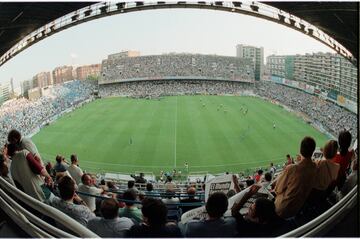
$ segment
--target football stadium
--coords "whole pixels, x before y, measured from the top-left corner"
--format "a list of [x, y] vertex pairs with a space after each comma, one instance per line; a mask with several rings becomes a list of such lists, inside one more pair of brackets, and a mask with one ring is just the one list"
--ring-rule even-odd
[[[219, 173], [228, 171], [237, 172], [260, 167], [267, 168], [271, 162], [282, 165], [286, 154], [296, 155], [298, 150], [298, 143], [304, 135], [310, 135], [314, 137], [319, 145], [324, 145], [328, 137], [307, 123], [292, 112], [288, 112], [283, 107], [254, 96], [236, 96], [202, 95], [192, 96], [183, 95], [179, 96], [165, 96], [160, 98], [142, 99], [115, 97], [99, 99], [65, 115], [52, 124], [42, 129], [32, 138], [44, 158], [54, 159], [57, 154], [70, 155], [75, 151], [81, 160], [81, 167], [88, 171], [99, 172], [121, 172], [132, 173], [143, 170], [160, 176], [160, 170], [170, 172], [174, 169], [181, 172], [185, 172], [184, 164], [188, 162], [190, 171], [215, 173]], [[253, 150], [254, 141], [258, 143], [257, 152]], [[101, 124], [97, 122], [110, 122]]]
[[[283, 25], [317, 40], [337, 53], [269, 54], [261, 47], [244, 44], [236, 44], [236, 56], [199, 53], [183, 53], [143, 54], [136, 50], [126, 50], [108, 53], [99, 64], [58, 66], [50, 72], [43, 71], [20, 83], [21, 93], [15, 94], [12, 78], [10, 84], [0, 83], [0, 142], [3, 146], [0, 155], [0, 237], [76, 237], [90, 238], [107, 237], [117, 238], [148, 237], [156, 238], [205, 237], [359, 237], [358, 178], [358, 43], [359, 4], [354, 2], [258, 2], [216, 1], [186, 2], [113, 1], [102, 2], [0, 3], [0, 52], [0, 69], [6, 67], [15, 56], [34, 44], [64, 30], [90, 21], [115, 15], [148, 10], [191, 9], [224, 11], [258, 18]], [[72, 61], [78, 57], [72, 52]]]

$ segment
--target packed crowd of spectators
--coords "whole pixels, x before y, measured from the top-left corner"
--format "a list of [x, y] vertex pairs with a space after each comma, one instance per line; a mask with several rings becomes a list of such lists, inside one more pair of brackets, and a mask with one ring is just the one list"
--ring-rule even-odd
[[166, 55], [159, 55], [132, 57], [108, 58], [102, 62], [102, 81], [118, 81], [135, 78], [156, 78], [179, 77], [197, 77], [212, 78], [235, 79], [249, 81], [254, 79], [254, 64], [251, 59], [245, 59], [234, 57], [210, 55], [178, 54], [170, 54]]
[[42, 97], [35, 101], [30, 101], [24, 98], [15, 99], [5, 103], [0, 108], [0, 143], [2, 146], [5, 142], [6, 136], [10, 129], [19, 129], [24, 135], [28, 135], [30, 133], [36, 128], [49, 121], [52, 117], [73, 106], [78, 105], [76, 104], [89, 98], [96, 86], [92, 81], [79, 81], [77, 80], [60, 85], [56, 85], [48, 90], [50, 93]]
[[325, 100], [313, 95], [308, 94], [300, 90], [266, 81], [257, 83], [256, 93], [271, 100], [275, 100], [298, 112], [301, 112], [305, 114], [312, 120], [319, 123], [323, 126], [333, 135], [338, 135], [336, 134], [344, 129], [349, 130], [353, 135], [357, 135], [357, 115], [331, 102]]
[[[296, 161], [290, 160], [279, 175], [275, 175], [276, 169], [271, 165], [267, 171], [259, 170], [249, 181], [242, 184], [234, 177], [235, 190], [227, 193], [213, 193], [205, 203], [203, 187], [199, 192], [194, 185], [187, 185], [185, 198], [176, 193], [178, 185], [169, 177], [164, 185], [164, 193], [157, 192], [150, 182], [146, 184], [146, 190], [136, 189], [135, 182], [147, 183], [141, 175], [128, 182], [128, 188], [124, 191], [118, 191], [119, 186], [111, 182], [101, 182], [93, 175], [82, 172], [75, 154], [70, 156], [71, 164], [61, 155], [56, 156], [56, 165], [44, 164], [36, 147], [29, 138], [23, 136], [61, 112], [89, 98], [96, 86], [93, 82], [83, 81], [75, 81], [54, 87], [51, 93], [33, 102], [19, 98], [0, 107], [1, 144], [7, 143], [0, 155], [0, 169], [1, 177], [34, 198], [54, 207], [73, 218], [100, 236], [105, 237], [229, 237], [237, 236], [248, 237], [278, 236], [293, 228], [288, 219], [304, 215], [309, 218], [319, 215], [332, 205], [326, 203], [330, 197], [338, 199], [347, 194], [357, 182], [358, 161], [355, 151], [350, 149], [353, 135], [357, 135], [357, 120], [356, 115], [330, 102], [319, 99], [302, 91], [268, 82], [251, 83], [239, 82], [186, 80], [176, 81], [157, 81], [126, 82], [119, 84], [101, 85], [99, 91], [101, 96], [159, 97], [164, 95], [187, 94], [255, 94], [281, 103], [296, 111], [302, 112], [329, 129], [335, 135], [339, 134], [337, 140], [329, 140], [322, 148], [323, 159], [317, 161], [311, 160], [317, 144], [312, 137], [304, 137], [300, 144], [299, 157]], [[197, 209], [204, 203], [206, 218], [181, 221], [178, 215], [172, 214], [176, 205], [176, 212], [185, 212], [191, 209]], [[235, 197], [243, 192], [243, 196], [232, 204], [230, 215], [226, 215], [231, 197]], [[272, 197], [250, 199], [255, 195], [264, 190]], [[250, 204], [247, 213], [242, 213], [246, 204]], [[56, 225], [64, 229], [63, 225]]]
[[225, 82], [218, 81], [184, 80], [179, 81], [175, 80], [166, 80], [164, 81], [150, 81], [128, 82], [117, 84], [100, 85], [99, 88], [100, 95], [103, 97], [116, 96], [124, 96], [144, 98], [149, 97], [153, 98], [170, 95], [177, 95], [209, 94], [225, 94], [238, 95], [248, 91], [252, 91], [253, 87], [251, 83]]
[[[326, 200], [334, 195], [341, 197], [347, 194], [357, 183], [357, 170], [358, 165], [357, 152], [350, 148], [352, 137], [348, 131], [341, 131], [337, 140], [330, 140], [322, 147], [323, 159], [313, 161], [312, 157], [317, 144], [313, 138], [306, 136], [301, 140], [299, 149], [300, 157], [298, 161], [287, 164], [281, 173], [276, 176], [271, 164], [265, 175], [261, 169], [254, 175], [252, 184], [241, 185], [237, 177], [233, 175], [234, 190], [230, 190], [227, 194], [220, 192], [213, 192], [205, 202], [193, 185], [188, 185], [186, 198], [181, 198], [174, 190], [179, 186], [168, 177], [163, 193], [156, 193], [150, 183], [146, 184], [146, 192], [136, 188], [135, 181], [146, 183], [141, 175], [128, 182], [128, 188], [121, 192], [116, 186], [97, 180], [96, 176], [84, 172], [80, 169], [76, 155], [71, 155], [71, 165], [60, 155], [56, 156], [57, 164], [53, 167], [44, 167], [40, 154], [31, 140], [15, 130], [11, 130], [7, 138], [8, 144], [3, 148], [0, 160], [1, 177], [34, 198], [55, 208], [71, 217], [101, 237], [238, 237], [270, 237], [279, 236], [301, 224], [297, 224], [306, 217], [307, 222], [333, 205]], [[184, 208], [197, 210], [202, 208], [205, 218], [199, 219], [197, 212], [191, 212], [195, 216], [189, 219], [173, 217], [172, 211]], [[54, 222], [57, 227], [66, 230], [66, 225]], [[233, 204], [229, 204], [234, 196]]]

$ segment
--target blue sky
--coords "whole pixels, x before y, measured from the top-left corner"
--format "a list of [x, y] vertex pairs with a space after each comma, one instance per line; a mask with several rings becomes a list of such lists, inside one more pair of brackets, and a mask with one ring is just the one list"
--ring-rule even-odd
[[272, 54], [300, 54], [316, 52], [333, 52], [330, 48], [315, 40], [305, 35], [278, 24], [253, 17], [233, 13], [210, 10], [184, 9], [166, 9], [162, 10], [152, 10], [123, 14], [99, 19], [64, 30], [28, 48], [0, 67], [0, 83], [9, 82], [10, 78], [14, 78], [15, 87], [19, 87], [19, 82], [31, 78], [37, 73], [43, 71], [52, 71], [56, 66], [65, 65], [79, 65], [99, 63], [109, 54], [119, 52], [123, 50], [138, 50], [142, 55], [159, 54], [173, 52], [182, 53], [180, 52], [234, 56], [236, 52], [235, 48], [237, 44], [245, 44], [264, 47], [265, 56]]

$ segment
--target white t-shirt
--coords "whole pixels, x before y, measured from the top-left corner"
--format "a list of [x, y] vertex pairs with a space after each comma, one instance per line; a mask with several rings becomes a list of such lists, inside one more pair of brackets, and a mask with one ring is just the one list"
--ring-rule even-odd
[[78, 186], [81, 182], [81, 178], [83, 174], [83, 172], [80, 167], [77, 166], [73, 164], [69, 166], [67, 170], [71, 176], [75, 181]]
[[41, 165], [44, 166], [44, 164], [40, 155], [36, 146], [32, 141], [31, 139], [26, 137], [22, 137], [20, 141], [20, 147], [23, 149], [25, 149], [30, 152], [35, 156], [37, 156], [40, 160]]
[[45, 196], [41, 187], [44, 183], [44, 181], [40, 175], [34, 174], [30, 168], [28, 161], [26, 157], [30, 152], [25, 149], [14, 153], [16, 154], [12, 157], [12, 161], [10, 169], [11, 175], [13, 180], [19, 184], [20, 184], [24, 192], [32, 197], [41, 201], [45, 201]]
[[[78, 191], [98, 196], [101, 194], [102, 190], [102, 189], [91, 186], [85, 185], [81, 183], [78, 188]], [[81, 197], [84, 202], [85, 202], [92, 212], [94, 212], [96, 208], [96, 198], [92, 196], [88, 196], [82, 195], [80, 194], [79, 196]]]

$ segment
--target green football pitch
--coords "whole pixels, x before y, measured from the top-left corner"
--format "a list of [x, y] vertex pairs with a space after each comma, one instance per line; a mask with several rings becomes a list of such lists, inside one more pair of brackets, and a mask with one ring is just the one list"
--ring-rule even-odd
[[281, 164], [285, 162], [285, 155], [290, 153], [293, 157], [298, 153], [301, 139], [307, 135], [314, 137], [317, 143], [317, 148], [323, 146], [327, 137], [302, 120], [279, 106], [255, 97], [223, 96], [173, 96], [156, 100], [120, 98], [109, 98], [97, 100], [65, 115], [52, 124], [42, 129], [33, 139], [45, 161], [54, 161], [57, 154], [63, 155], [68, 159], [73, 152], [78, 155], [80, 166], [92, 172], [120, 172], [131, 173], [143, 171], [157, 174], [162, 170], [167, 171], [175, 169], [183, 171], [185, 162], [189, 163], [189, 172], [207, 172], [216, 173], [228, 171], [236, 173], [255, 167], [267, 167], [270, 163]]

